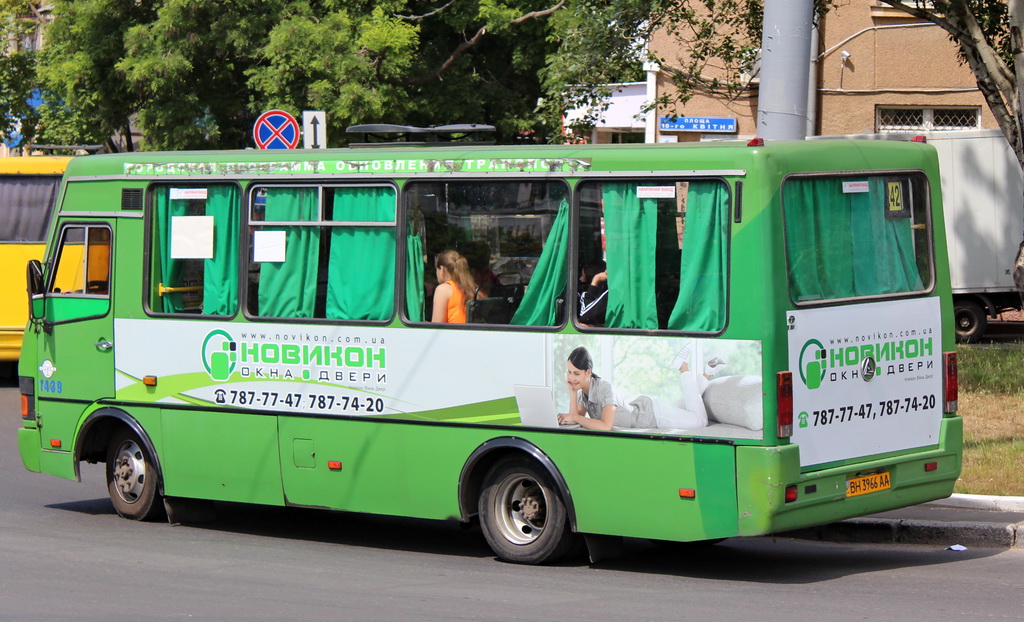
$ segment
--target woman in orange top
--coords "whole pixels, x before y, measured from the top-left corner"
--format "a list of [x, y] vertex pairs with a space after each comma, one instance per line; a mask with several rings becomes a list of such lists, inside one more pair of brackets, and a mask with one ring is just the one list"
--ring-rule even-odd
[[452, 323], [466, 323], [466, 301], [472, 298], [476, 290], [476, 283], [468, 264], [467, 260], [454, 250], [447, 250], [438, 254], [435, 261], [438, 285], [434, 292], [432, 318], [431, 322]]

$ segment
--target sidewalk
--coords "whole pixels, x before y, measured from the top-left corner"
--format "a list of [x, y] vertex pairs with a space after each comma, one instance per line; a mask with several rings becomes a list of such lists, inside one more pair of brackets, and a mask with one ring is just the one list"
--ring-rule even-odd
[[781, 534], [790, 537], [805, 539], [841, 542], [926, 544], [951, 546], [958, 545], [969, 547], [1024, 548], [1024, 497], [1003, 497], [955, 494], [948, 498], [910, 507]]

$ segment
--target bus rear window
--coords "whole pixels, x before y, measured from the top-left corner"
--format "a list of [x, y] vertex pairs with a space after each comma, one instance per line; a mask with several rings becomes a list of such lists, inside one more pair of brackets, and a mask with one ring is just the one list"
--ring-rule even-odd
[[925, 291], [931, 288], [933, 271], [926, 179], [919, 174], [885, 174], [879, 175], [792, 177], [784, 183], [782, 196], [785, 221], [785, 236], [790, 294], [796, 305], [829, 300], [896, 295]]

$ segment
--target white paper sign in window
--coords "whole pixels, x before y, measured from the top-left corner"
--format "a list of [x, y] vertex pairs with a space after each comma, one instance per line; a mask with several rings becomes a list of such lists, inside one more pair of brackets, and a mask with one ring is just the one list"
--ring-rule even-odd
[[214, 216], [176, 216], [171, 218], [171, 259], [212, 259], [214, 247]]
[[169, 197], [172, 200], [206, 200], [208, 196], [207, 189], [208, 188], [201, 187], [197, 188], [170, 188]]
[[668, 199], [676, 198], [676, 188], [673, 184], [672, 186], [641, 186], [637, 187], [637, 198]]
[[255, 231], [253, 235], [253, 262], [263, 262], [282, 263], [286, 261], [286, 231]]

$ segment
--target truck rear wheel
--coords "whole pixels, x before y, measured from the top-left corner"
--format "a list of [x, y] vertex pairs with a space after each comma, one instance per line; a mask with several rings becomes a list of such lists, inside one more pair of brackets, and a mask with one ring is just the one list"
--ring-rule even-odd
[[967, 300], [954, 302], [955, 329], [957, 341], [964, 343], [973, 343], [978, 341], [986, 330], [987, 324], [987, 316], [981, 305], [973, 301]]

